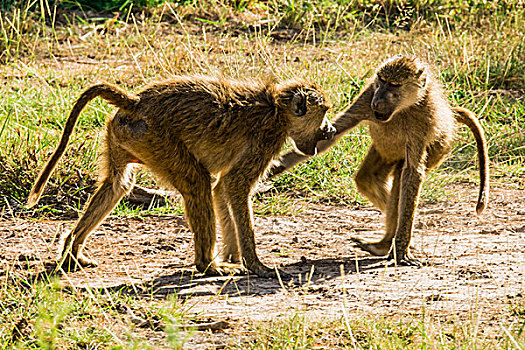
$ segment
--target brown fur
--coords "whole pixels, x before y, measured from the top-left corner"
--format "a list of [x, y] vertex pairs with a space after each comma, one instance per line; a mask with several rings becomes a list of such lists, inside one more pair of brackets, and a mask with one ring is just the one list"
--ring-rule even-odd
[[[335, 130], [325, 116], [329, 104], [323, 92], [317, 86], [298, 80], [282, 82], [238, 81], [212, 77], [193, 76], [177, 78], [148, 86], [134, 96], [108, 84], [95, 85], [86, 90], [76, 102], [68, 119], [59, 146], [38, 177], [28, 199], [28, 207], [36, 204], [50, 175], [64, 152], [81, 110], [93, 98], [100, 96], [119, 108], [115, 116], [107, 120], [102, 158], [100, 186], [91, 199], [75, 227], [67, 237], [63, 248], [61, 265], [68, 269], [96, 265], [82, 253], [86, 238], [133, 186], [133, 169], [137, 163], [145, 165], [162, 181], [177, 189], [182, 194], [190, 228], [194, 234], [196, 267], [199, 271], [214, 274], [234, 273], [242, 269], [241, 260], [251, 272], [261, 276], [272, 276], [274, 271], [262, 264], [256, 255], [250, 194], [253, 187], [266, 170], [270, 162], [278, 153], [287, 138], [291, 138], [302, 153], [315, 155], [317, 139], [332, 137]], [[225, 242], [223, 257], [230, 262], [218, 263], [214, 261], [215, 235], [215, 215], [218, 216]], [[217, 180], [212, 183], [212, 174]]]
[[[415, 58], [401, 56], [397, 56], [382, 65], [371, 81], [347, 110], [339, 114], [334, 123], [337, 131], [334, 139], [318, 142], [318, 148], [321, 152], [329, 148], [347, 131], [363, 121], [368, 122], [372, 144], [355, 178], [358, 189], [375, 205], [386, 214], [386, 234], [380, 242], [369, 243], [356, 239], [357, 245], [374, 255], [389, 255], [399, 263], [418, 264], [409, 251], [413, 222], [421, 185], [427, 171], [439, 165], [450, 151], [455, 131], [455, 121], [467, 125], [473, 133], [477, 142], [480, 176], [480, 188], [476, 212], [481, 214], [488, 200], [488, 182], [489, 178], [487, 146], [481, 125], [473, 113], [467, 109], [450, 106], [443, 93], [440, 83], [433, 77], [430, 69]], [[308, 158], [293, 151], [280, 157], [279, 162], [270, 170], [273, 176]], [[394, 242], [395, 249], [391, 249]]]

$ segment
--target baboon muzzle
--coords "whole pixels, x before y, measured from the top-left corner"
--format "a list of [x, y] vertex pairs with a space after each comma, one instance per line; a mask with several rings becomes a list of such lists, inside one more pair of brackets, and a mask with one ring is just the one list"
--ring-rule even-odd
[[390, 118], [391, 114], [389, 113], [382, 113], [375, 111], [374, 112], [374, 116], [377, 120], [382, 121], [386, 121]]
[[390, 99], [390, 94], [383, 92], [379, 91], [375, 93], [375, 94], [371, 102], [371, 109], [373, 112], [376, 119], [380, 121], [386, 121], [389, 119], [393, 112], [392, 108], [387, 101]]

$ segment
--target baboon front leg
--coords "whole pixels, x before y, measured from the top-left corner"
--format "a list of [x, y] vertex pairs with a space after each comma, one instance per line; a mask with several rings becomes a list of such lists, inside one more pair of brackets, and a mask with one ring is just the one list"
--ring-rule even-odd
[[102, 221], [111, 211], [123, 196], [131, 189], [133, 182], [130, 170], [125, 163], [118, 166], [116, 162], [108, 165], [111, 167], [107, 172], [107, 176], [103, 181], [88, 203], [84, 212], [78, 221], [75, 227], [66, 238], [64, 244], [62, 252], [62, 257], [59, 264], [64, 270], [69, 271], [75, 270], [81, 266], [84, 267], [97, 266], [96, 262], [86, 257], [82, 252], [85, 242], [89, 235]]
[[404, 168], [401, 177], [401, 186], [399, 204], [399, 214], [397, 222], [397, 227], [394, 242], [394, 247], [388, 257], [395, 260], [397, 264], [413, 266], [420, 266], [421, 262], [416, 259], [410, 252], [410, 245], [414, 219], [419, 197], [420, 189], [425, 173], [422, 164], [417, 168], [409, 166]]
[[224, 189], [224, 185], [219, 180], [213, 191], [214, 208], [219, 220], [219, 222], [223, 239], [223, 249], [222, 253], [223, 261], [235, 263], [241, 263], [241, 259], [237, 234], [228, 203], [226, 193]]
[[243, 262], [247, 269], [252, 272], [261, 277], [275, 277], [276, 274], [274, 270], [262, 264], [257, 256], [255, 242], [253, 226], [253, 215], [250, 198], [250, 186], [235, 175], [230, 174], [226, 174], [221, 180], [227, 195], [227, 198], [231, 206], [232, 214], [237, 231], [239, 245]]
[[365, 242], [357, 238], [353, 240], [359, 247], [375, 256], [385, 256], [389, 254], [396, 231], [398, 222], [398, 212], [400, 189], [401, 176], [403, 168], [403, 162], [399, 162], [394, 166], [392, 186], [388, 200], [386, 210], [386, 223], [385, 221], [386, 231], [384, 236], [379, 242]]
[[210, 174], [199, 164], [191, 159], [185, 166], [184, 172], [177, 168], [177, 173], [183, 173], [185, 176], [173, 175], [173, 182], [175, 186], [181, 193], [184, 199], [185, 211], [190, 229], [193, 233], [195, 250], [195, 264], [198, 271], [210, 275], [223, 275], [236, 274], [243, 271], [243, 266], [225, 263], [217, 263], [214, 256], [216, 239], [215, 216], [212, 197], [211, 180]]

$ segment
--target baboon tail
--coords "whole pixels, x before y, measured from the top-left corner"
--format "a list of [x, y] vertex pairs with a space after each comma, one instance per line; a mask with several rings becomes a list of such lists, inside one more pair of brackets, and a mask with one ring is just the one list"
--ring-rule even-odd
[[489, 169], [488, 160], [489, 162], [487, 144], [482, 127], [474, 113], [466, 108], [456, 107], [453, 110], [455, 119], [459, 122], [467, 126], [472, 132], [476, 140], [479, 164], [480, 180], [480, 187], [477, 205], [476, 206], [476, 211], [479, 216], [482, 213], [488, 203], [489, 189]]
[[137, 96], [131, 95], [116, 87], [106, 83], [102, 83], [93, 86], [84, 91], [75, 103], [66, 122], [60, 141], [55, 151], [42, 170], [32, 188], [27, 201], [26, 207], [31, 208], [37, 203], [49, 178], [56, 166], [59, 160], [64, 153], [79, 116], [84, 107], [93, 99], [98, 96], [102, 97], [110, 103], [124, 110], [132, 112], [139, 101]]

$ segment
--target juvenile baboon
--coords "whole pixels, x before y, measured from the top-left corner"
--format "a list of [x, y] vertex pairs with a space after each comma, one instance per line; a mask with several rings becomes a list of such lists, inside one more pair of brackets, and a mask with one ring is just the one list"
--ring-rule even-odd
[[[89, 101], [99, 96], [119, 108], [115, 116], [107, 119], [102, 157], [100, 185], [74, 228], [67, 237], [62, 252], [62, 266], [69, 270], [84, 266], [95, 266], [95, 262], [84, 255], [82, 249], [88, 236], [131, 188], [134, 182], [133, 165], [142, 164], [148, 168], [163, 182], [177, 189], [182, 195], [190, 228], [194, 235], [195, 251], [195, 263], [198, 270], [210, 274], [226, 274], [240, 272], [243, 263], [248, 270], [260, 276], [272, 276], [275, 272], [260, 262], [255, 247], [250, 192], [289, 137], [301, 153], [315, 155], [317, 139], [329, 139], [336, 131], [325, 116], [329, 103], [323, 92], [315, 85], [299, 80], [291, 80], [280, 83], [273, 81], [239, 81], [216, 77], [188, 76], [150, 85], [135, 95], [108, 84], [98, 84], [87, 89], [76, 102], [68, 118], [58, 147], [38, 177], [28, 199], [29, 208], [36, 204], [48, 179], [64, 151], [81, 111]], [[219, 220], [225, 245], [223, 252], [224, 263], [214, 262], [215, 232], [215, 214]], [[216, 178], [212, 184], [211, 175]]]
[[[474, 135], [477, 145], [480, 176], [480, 188], [476, 211], [481, 214], [488, 200], [488, 156], [486, 143], [482, 127], [473, 113], [467, 109], [449, 106], [440, 84], [427, 66], [414, 57], [396, 56], [386, 62], [379, 68], [371, 81], [347, 110], [339, 114], [334, 123], [336, 134], [333, 139], [317, 143], [320, 153], [332, 145], [347, 131], [363, 121], [368, 122], [372, 144], [355, 178], [358, 189], [364, 195], [386, 215], [386, 233], [381, 241], [370, 243], [355, 239], [359, 247], [377, 256], [388, 255], [399, 263], [413, 265], [420, 264], [409, 252], [413, 222], [421, 185], [426, 172], [439, 165], [450, 151], [455, 131], [455, 121], [467, 125]], [[275, 175], [289, 168], [308, 157], [292, 151], [281, 157], [270, 172]]]

